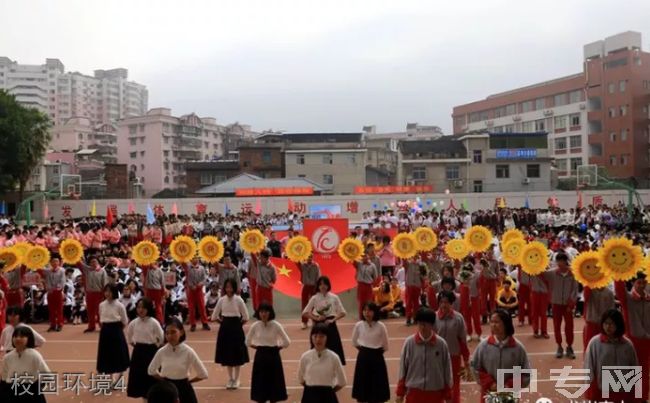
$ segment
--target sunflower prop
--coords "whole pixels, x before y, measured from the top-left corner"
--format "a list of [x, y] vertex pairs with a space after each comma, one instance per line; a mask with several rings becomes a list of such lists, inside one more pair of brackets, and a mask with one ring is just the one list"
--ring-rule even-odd
[[476, 252], [482, 252], [486, 250], [491, 246], [493, 237], [491, 232], [488, 228], [479, 225], [475, 225], [468, 229], [464, 237], [469, 249]]
[[571, 269], [577, 281], [584, 286], [593, 289], [603, 288], [611, 282], [611, 277], [609, 273], [599, 267], [599, 254], [595, 251], [587, 251], [579, 254], [573, 261], [571, 265]]
[[83, 256], [83, 247], [79, 241], [75, 239], [66, 239], [61, 242], [59, 249], [59, 253], [64, 264], [75, 265], [80, 261]]
[[50, 259], [50, 253], [46, 247], [40, 246], [32, 246], [27, 252], [23, 260], [26, 267], [32, 270], [38, 270], [43, 268], [49, 263]]
[[26, 256], [27, 252], [31, 249], [32, 245], [29, 242], [23, 241], [15, 244], [13, 247], [19, 254], [22, 260]]
[[178, 236], [171, 242], [169, 250], [172, 257], [176, 262], [181, 263], [186, 263], [192, 260], [196, 256], [197, 248], [196, 242], [190, 237], [180, 235], [182, 236]]
[[629, 239], [623, 238], [612, 238], [604, 242], [603, 246], [599, 250], [599, 266], [609, 272], [613, 280], [618, 281], [625, 281], [635, 277], [638, 270], [642, 267], [643, 255], [640, 247], [634, 245]]
[[360, 261], [363, 255], [364, 251], [364, 247], [361, 241], [354, 238], [345, 238], [340, 244], [338, 248], [338, 252], [341, 259], [347, 263], [351, 263], [356, 261]]
[[464, 239], [453, 239], [448, 242], [445, 246], [445, 252], [447, 256], [453, 259], [460, 260], [464, 259], [468, 255], [470, 251], [469, 247], [467, 243]]
[[417, 250], [422, 251], [429, 251], [433, 249], [437, 246], [438, 242], [437, 236], [434, 231], [427, 227], [419, 227], [413, 234], [415, 238], [416, 242], [416, 246]]
[[224, 254], [224, 247], [222, 242], [213, 236], [207, 236], [202, 238], [198, 245], [198, 252], [201, 259], [205, 262], [209, 263], [213, 263], [217, 262], [223, 258]]
[[135, 245], [132, 252], [132, 256], [138, 265], [143, 266], [147, 266], [151, 265], [157, 261], [160, 255], [157, 245], [150, 241], [142, 241]]
[[398, 257], [402, 259], [409, 259], [417, 254], [417, 242], [413, 234], [401, 233], [394, 238], [392, 242], [394, 254]]
[[642, 261], [642, 264], [641, 264], [643, 271], [647, 274], [645, 275], [650, 276], [650, 256], [646, 256]]
[[523, 271], [532, 276], [536, 276], [545, 271], [549, 263], [549, 255], [547, 247], [541, 242], [536, 241], [527, 244], [522, 248], [520, 256], [520, 264]]
[[520, 239], [525, 240], [525, 237], [523, 233], [519, 230], [515, 228], [513, 228], [508, 230], [502, 235], [501, 240], [501, 245], [504, 245], [510, 241], [514, 239]]
[[520, 264], [521, 254], [522, 250], [526, 245], [526, 241], [521, 238], [514, 238], [509, 241], [504, 244], [502, 241], [502, 259], [506, 264], [511, 265], [516, 265]]
[[0, 249], [0, 261], [4, 263], [3, 270], [4, 272], [8, 272], [14, 270], [20, 265], [21, 261], [21, 257], [19, 252], [12, 247], [9, 247]]
[[241, 248], [245, 251], [249, 253], [259, 253], [264, 249], [265, 245], [265, 237], [259, 230], [255, 229], [256, 230], [248, 230], [242, 233], [239, 240]]
[[312, 252], [312, 247], [311, 243], [307, 237], [303, 236], [295, 236], [290, 239], [287, 243], [285, 248], [285, 252], [287, 256], [291, 261], [296, 262], [306, 262]]

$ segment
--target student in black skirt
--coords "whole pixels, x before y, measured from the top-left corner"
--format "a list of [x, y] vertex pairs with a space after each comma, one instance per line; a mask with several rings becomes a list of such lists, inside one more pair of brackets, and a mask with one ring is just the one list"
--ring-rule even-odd
[[368, 302], [364, 304], [362, 312], [364, 319], [356, 323], [352, 334], [352, 345], [359, 350], [354, 375], [352, 397], [360, 402], [387, 402], [390, 398], [390, 389], [386, 364], [383, 353], [388, 350], [388, 337], [387, 330], [384, 324], [378, 321], [380, 313], [379, 307], [373, 302]]
[[256, 350], [252, 371], [251, 392], [251, 400], [257, 402], [275, 402], [287, 400], [287, 394], [283, 368], [280, 354], [280, 350], [289, 346], [290, 340], [281, 324], [275, 320], [275, 313], [272, 305], [264, 302], [259, 305], [255, 318], [259, 320], [251, 326], [246, 337], [247, 346]]
[[[208, 378], [208, 372], [195, 351], [185, 343], [186, 335], [182, 322], [177, 317], [172, 317], [167, 321], [165, 329], [165, 336], [167, 344], [158, 350], [148, 368], [148, 374], [159, 380], [165, 380], [174, 384], [178, 391], [179, 397], [179, 403], [198, 403], [196, 394], [191, 384]], [[195, 372], [196, 376], [190, 379], [188, 375], [191, 369]], [[152, 403], [157, 403], [157, 400], [148, 400]]]
[[136, 306], [137, 318], [131, 321], [127, 328], [126, 335], [128, 343], [133, 346], [129, 370], [127, 392], [127, 397], [138, 398], [142, 398], [146, 401], [147, 391], [156, 383], [156, 379], [148, 375], [147, 370], [158, 349], [164, 342], [164, 334], [161, 326], [155, 317], [155, 308], [152, 301], [148, 298], [144, 297], [137, 302]]
[[147, 396], [147, 401], [151, 402], [160, 403], [180, 403], [179, 393], [178, 390], [174, 384], [168, 381], [157, 381], [149, 390]]
[[123, 330], [128, 323], [128, 319], [125, 307], [118, 301], [119, 295], [117, 286], [113, 284], [109, 284], [104, 287], [103, 291], [105, 300], [99, 304], [99, 315], [101, 327], [99, 338], [96, 370], [102, 374], [117, 374], [116, 383], [121, 379], [123, 371], [129, 368], [130, 361], [128, 348]]
[[33, 330], [27, 326], [19, 325], [14, 330], [12, 336], [12, 344], [14, 349], [5, 355], [4, 359], [0, 364], [0, 401], [4, 403], [46, 403], [45, 395], [38, 393], [41, 389], [38, 382], [40, 373], [49, 373], [50, 371], [42, 356], [35, 348], [35, 338]]
[[336, 393], [346, 385], [347, 381], [339, 356], [326, 347], [329, 330], [327, 325], [323, 323], [317, 323], [311, 328], [310, 338], [313, 348], [302, 355], [300, 359], [298, 374], [298, 378], [299, 382], [304, 388], [302, 403], [338, 403]]
[[212, 320], [220, 323], [217, 339], [215, 357], [215, 362], [227, 367], [229, 378], [226, 388], [230, 390], [238, 388], [240, 384], [239, 379], [240, 366], [250, 361], [245, 341], [245, 335], [243, 329], [243, 324], [247, 322], [249, 318], [248, 310], [242, 298], [237, 295], [237, 283], [235, 279], [230, 278], [225, 281], [224, 286], [225, 295], [219, 299], [212, 315]]
[[342, 364], [345, 365], [345, 356], [339, 332], [335, 321], [344, 317], [346, 312], [338, 296], [330, 292], [331, 288], [331, 282], [327, 276], [320, 276], [316, 284], [318, 291], [309, 301], [301, 315], [307, 316], [312, 319], [315, 323], [324, 323], [328, 328], [327, 347], [338, 355]]

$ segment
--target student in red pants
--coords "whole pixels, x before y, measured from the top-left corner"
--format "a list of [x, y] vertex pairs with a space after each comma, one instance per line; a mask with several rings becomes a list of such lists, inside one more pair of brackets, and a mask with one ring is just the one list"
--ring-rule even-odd
[[79, 261], [77, 267], [82, 271], [82, 280], [84, 284], [86, 296], [86, 310], [88, 318], [88, 328], [83, 333], [92, 332], [96, 329], [96, 325], [99, 321], [99, 305], [103, 299], [103, 290], [105, 285], [109, 283], [109, 279], [105, 270], [100, 266], [97, 258], [93, 256], [89, 258], [90, 265], [86, 265]]
[[196, 318], [198, 315], [201, 321], [203, 330], [210, 330], [206, 309], [205, 301], [204, 286], [207, 279], [207, 272], [204, 266], [202, 266], [197, 258], [194, 258], [190, 265], [186, 264], [182, 264], [186, 274], [186, 286], [185, 290], [188, 306], [188, 314], [190, 325], [190, 331], [196, 331]]
[[165, 323], [164, 307], [165, 287], [164, 274], [156, 262], [151, 265], [142, 267], [143, 274], [144, 294], [147, 297], [153, 302], [156, 314], [156, 319], [161, 323]]
[[611, 309], [615, 309], [615, 302], [614, 293], [606, 286], [604, 287], [592, 290], [590, 287], [584, 287], [584, 313], [585, 323], [583, 331], [583, 352], [585, 352], [588, 345], [592, 338], [600, 334], [602, 330], [601, 322], [603, 314]]
[[47, 293], [48, 311], [50, 325], [47, 332], [56, 331], [61, 331], [64, 323], [63, 311], [64, 299], [64, 289], [66, 281], [65, 271], [60, 266], [60, 262], [58, 258], [52, 258], [50, 262], [50, 270], [39, 270], [38, 273], [44, 280]]
[[[298, 267], [301, 273], [301, 281], [302, 285], [301, 294], [301, 312], [304, 310], [312, 296], [317, 293], [316, 283], [321, 274], [319, 265], [313, 261], [313, 255], [311, 254], [305, 263], [298, 263]], [[307, 315], [302, 315], [301, 319], [302, 323], [302, 329], [307, 329], [307, 324], [309, 319]]]
[[484, 322], [487, 323], [487, 318], [496, 308], [496, 298], [498, 278], [498, 262], [492, 258], [492, 252], [486, 252], [486, 258], [481, 258], [479, 265], [481, 286], [480, 291], [481, 314], [484, 318]]
[[3, 273], [8, 285], [8, 289], [5, 296], [7, 305], [7, 307], [17, 306], [22, 307], [24, 306], [24, 293], [22, 289], [22, 276], [25, 271], [25, 267], [21, 265], [21, 266], [9, 272]]
[[422, 275], [420, 270], [420, 266], [416, 258], [403, 260], [405, 271], [405, 280], [406, 290], [405, 294], [406, 304], [405, 310], [406, 318], [406, 325], [409, 326], [412, 324], [415, 313], [420, 307], [420, 296], [422, 292]]
[[547, 312], [549, 301], [549, 294], [547, 281], [542, 274], [530, 277], [531, 287], [531, 322], [535, 338], [550, 338], [547, 328]]
[[363, 320], [363, 308], [367, 302], [373, 302], [373, 285], [379, 276], [379, 269], [370, 261], [370, 257], [368, 253], [368, 249], [367, 247], [361, 262], [354, 262], [354, 266], [356, 270], [357, 290], [357, 299], [359, 315], [360, 320]]
[[[475, 272], [473, 264], [469, 263], [463, 266], [460, 275], [461, 280], [460, 293], [460, 311], [464, 318], [467, 331], [468, 339], [480, 340], [482, 333], [479, 305], [479, 293], [478, 288], [479, 274]], [[476, 336], [472, 336], [474, 332]]]
[[[556, 354], [556, 358], [562, 358], [563, 354], [568, 358], [575, 359], [575, 354], [573, 349], [574, 333], [574, 314], [578, 293], [578, 284], [569, 268], [568, 257], [565, 253], [561, 252], [556, 255], [555, 260], [558, 268], [543, 273], [549, 286], [550, 301], [552, 305], [554, 334], [556, 342], [558, 346]], [[563, 321], [565, 322], [566, 352], [562, 346], [562, 337], [561, 326]]]
[[518, 307], [518, 321], [520, 327], [524, 326], [526, 316], [528, 316], [528, 323], [532, 324], [531, 305], [531, 276], [523, 271], [520, 266], [517, 266], [517, 283], [518, 287], [517, 292], [517, 296], [519, 304]]
[[257, 301], [258, 307], [261, 302], [266, 302], [272, 306], [273, 304], [273, 291], [274, 285], [277, 279], [276, 268], [270, 260], [271, 252], [269, 249], [265, 249], [260, 252], [259, 259], [257, 262], [257, 278], [256, 289]]

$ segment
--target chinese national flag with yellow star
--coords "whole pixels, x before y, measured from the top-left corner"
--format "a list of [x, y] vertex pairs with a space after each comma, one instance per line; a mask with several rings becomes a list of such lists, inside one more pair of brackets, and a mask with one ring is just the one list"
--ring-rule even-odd
[[[340, 259], [323, 259], [316, 255], [313, 260], [320, 266], [321, 274], [330, 278], [332, 285], [332, 292], [337, 293], [348, 290], [356, 286], [355, 271], [354, 267], [350, 264], [345, 263]], [[300, 299], [302, 286], [301, 279], [301, 274], [297, 264], [288, 259], [274, 257], [270, 259], [277, 269], [277, 278], [274, 289], [288, 296]]]

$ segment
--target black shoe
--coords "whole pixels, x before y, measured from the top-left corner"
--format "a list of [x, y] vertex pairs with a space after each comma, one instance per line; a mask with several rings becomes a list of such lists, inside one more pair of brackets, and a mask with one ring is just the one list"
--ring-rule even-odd
[[209, 331], [211, 330], [210, 326], [206, 323], [202, 323], [204, 324], [202, 326], [203, 330]]
[[56, 331], [56, 328], [54, 327], [49, 327], [47, 330], [47, 332], [51, 332]]
[[86, 329], [82, 332], [85, 333], [91, 333], [95, 331], [95, 329]]
[[411, 319], [407, 319], [406, 322], [406, 326], [411, 326], [412, 324], [412, 323]]
[[62, 330], [62, 326], [57, 326], [55, 329], [56, 332], [61, 332]]
[[196, 330], [196, 325], [191, 325], [190, 330], [191, 332], [195, 332]]

